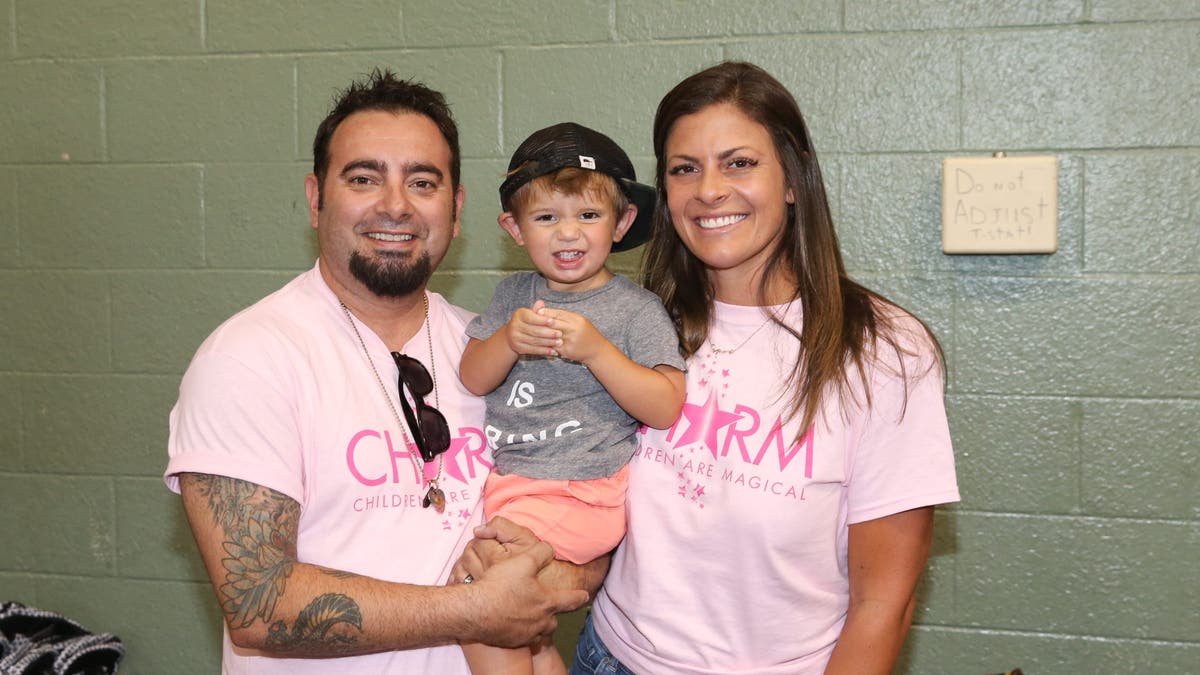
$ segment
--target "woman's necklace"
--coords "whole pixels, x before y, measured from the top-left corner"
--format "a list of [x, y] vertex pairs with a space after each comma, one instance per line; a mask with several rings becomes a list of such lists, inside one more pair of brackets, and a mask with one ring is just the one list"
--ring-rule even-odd
[[772, 316], [768, 315], [766, 319], [738, 345], [729, 349], [723, 349], [718, 347], [709, 340], [710, 350], [715, 354], [721, 355], [726, 354], [732, 354], [736, 352], [746, 345], [759, 332], [772, 320]]
[[[428, 488], [422, 501], [422, 507], [427, 508], [432, 505], [439, 514], [445, 511], [445, 493], [438, 487], [443, 467], [443, 460], [440, 454], [437, 459], [437, 476], [432, 479], [424, 480], [424, 465], [413, 450], [415, 443], [410, 441], [405, 425], [402, 421], [363, 340], [346, 305], [339, 298], [339, 303], [361, 347], [368, 364], [379, 386], [380, 390], [400, 429], [409, 452], [409, 456], [418, 476]], [[435, 399], [434, 407], [440, 408], [437, 385], [436, 372], [429, 321], [429, 305], [427, 297], [423, 294], [424, 319], [429, 355], [431, 377]], [[403, 396], [403, 390], [398, 393]]]

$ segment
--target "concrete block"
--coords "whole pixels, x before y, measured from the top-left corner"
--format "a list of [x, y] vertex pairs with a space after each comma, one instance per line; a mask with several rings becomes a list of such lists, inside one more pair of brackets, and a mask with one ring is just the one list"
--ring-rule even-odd
[[1193, 146], [1200, 142], [1200, 117], [1194, 114], [1194, 103], [1200, 95], [1200, 69], [1188, 66], [1200, 60], [1200, 26], [1192, 22], [1169, 25], [1138, 25], [1015, 33], [981, 34], [972, 38], [969, 49], [964, 49], [962, 71], [962, 142], [965, 147], [1011, 150], [1051, 148], [1100, 148], [1180, 145]]
[[317, 256], [316, 234], [310, 225], [303, 180], [310, 169], [309, 163], [284, 164], [216, 164], [206, 168], [204, 177], [205, 213], [205, 248], [208, 265], [215, 268], [280, 269], [299, 271], [311, 267]]
[[73, 6], [68, 10], [59, 5], [31, 0], [16, 0], [16, 32], [17, 52], [21, 58], [34, 57], [54, 58], [73, 57], [145, 56], [169, 54], [197, 53], [202, 50], [202, 19], [199, 13], [204, 4], [188, 3], [166, 3], [155, 0], [94, 0]]
[[[682, 78], [720, 60], [720, 48], [716, 45], [687, 45], [666, 46], [576, 47], [505, 51], [503, 72], [504, 92], [504, 156], [506, 160], [524, 138], [537, 129], [562, 121], [575, 121], [603, 132], [617, 142], [631, 156], [652, 156], [651, 138], [653, 115], [661, 97]], [[607, 101], [619, 100], [621, 105], [598, 105], [595, 96], [583, 95], [589, 92], [601, 92]], [[629, 73], [640, 73], [638, 78], [630, 78]]]
[[1082, 494], [1084, 507], [1089, 514], [1151, 518], [1200, 519], [1200, 472], [1197, 468], [1200, 450], [1200, 403], [1193, 401], [1084, 400], [1083, 405], [1083, 429]]
[[774, 75], [792, 91], [805, 115], [818, 154], [831, 151], [877, 152], [882, 151], [928, 150], [957, 147], [958, 114], [957, 49], [953, 39], [937, 34], [904, 34], [805, 38], [728, 45], [726, 58], [753, 61]]
[[193, 166], [126, 166], [94, 165], [84, 166], [28, 167], [21, 170], [20, 249], [24, 267], [88, 268], [196, 267], [203, 264], [201, 168]]
[[926, 323], [941, 344], [952, 367], [951, 349], [954, 343], [952, 318], [956, 286], [953, 280], [898, 274], [892, 275], [880, 274], [855, 276], [856, 280], [898, 304]]
[[123, 61], [106, 68], [106, 108], [110, 158], [117, 161], [273, 161], [294, 158], [295, 114], [293, 107], [293, 66], [287, 58], [246, 58], [232, 59]]
[[895, 672], [902, 675], [914, 675], [932, 673], [1001, 673], [1019, 667], [1026, 673], [1141, 673], [1163, 675], [1193, 672], [1200, 657], [1200, 644], [1184, 642], [1164, 642], [1071, 635], [1050, 635], [1025, 632], [914, 626]]
[[270, 0], [263, 2], [246, 3], [235, 0], [206, 0], [207, 29], [206, 46], [212, 52], [263, 52], [360, 49], [396, 47], [402, 45], [399, 3], [389, 0], [358, 0], [348, 3], [317, 3], [300, 0]]
[[895, 34], [847, 39], [839, 58], [837, 76], [837, 95], [838, 115], [835, 121], [839, 149], [860, 151], [913, 150], [930, 150], [958, 147], [957, 128], [959, 121], [959, 89], [957, 73], [957, 49], [954, 39], [934, 34]]
[[611, 253], [608, 259], [608, 266], [613, 273], [621, 274], [628, 277], [636, 282], [640, 283], [640, 271], [642, 267], [641, 263], [645, 246], [633, 250], [615, 253]]
[[[19, 242], [18, 212], [18, 171], [14, 168], [0, 168], [0, 240], [7, 242]], [[20, 256], [20, 246], [11, 244], [0, 248], [0, 268], [15, 268], [19, 266]]]
[[19, 602], [28, 606], [38, 606], [36, 589], [37, 583], [37, 576], [22, 572], [0, 572], [0, 596], [6, 599]]
[[115, 274], [112, 279], [113, 367], [119, 373], [161, 373], [182, 374], [196, 349], [206, 337], [230, 316], [283, 286], [296, 275], [292, 272], [131, 272]]
[[0, 316], [7, 317], [0, 325], [0, 370], [35, 372], [103, 372], [110, 368], [109, 290], [107, 278], [101, 274], [86, 272], [33, 272], [0, 270], [0, 286], [6, 290], [0, 296]]
[[6, 36], [0, 39], [0, 61], [5, 61], [14, 58], [16, 51], [13, 26], [13, 21], [15, 12], [14, 7], [15, 0], [0, 0], [0, 36]]
[[0, 550], [0, 568], [11, 571], [35, 571], [40, 573], [98, 575], [112, 575], [115, 571], [115, 538], [112, 482], [109, 478], [75, 477], [29, 474], [7, 473], [0, 476], [0, 512], [6, 515], [0, 522], [0, 538], [5, 544]]
[[959, 513], [956, 623], [960, 626], [1109, 637], [1191, 641], [1200, 629], [1200, 617], [1194, 610], [1200, 603], [1200, 568], [1191, 563], [1200, 558], [1200, 524], [1054, 517], [991, 516]]
[[957, 514], [944, 507], [936, 507], [932, 544], [929, 556], [916, 590], [916, 604], [914, 612], [914, 623], [925, 624], [953, 623], [955, 603], [955, 553], [957, 549]]
[[639, 0], [619, 0], [616, 4], [616, 24], [618, 36], [624, 40], [648, 40], [682, 38], [708, 38], [732, 36], [777, 35], [811, 32], [832, 32], [840, 29], [841, 9], [837, 0], [821, 0], [799, 3], [782, 0], [755, 0], [734, 5], [716, 0], [667, 0], [660, 2], [646, 2]]
[[[208, 576], [189, 527], [180, 497], [166, 488], [161, 478], [156, 476], [152, 478], [120, 478], [116, 479], [117, 549], [117, 568], [121, 577], [208, 582]], [[165, 442], [159, 452], [165, 465]]]
[[500, 106], [499, 53], [486, 49], [459, 48], [413, 52], [381, 52], [303, 56], [297, 60], [297, 97], [299, 113], [298, 158], [311, 160], [313, 138], [320, 122], [330, 111], [337, 93], [356, 79], [361, 79], [375, 67], [392, 69], [399, 77], [415, 79], [440, 92], [446, 97], [459, 128], [460, 148], [463, 157], [495, 157], [499, 150]]
[[1080, 505], [1080, 403], [1068, 400], [999, 396], [957, 395], [951, 398], [948, 411], [955, 448], [956, 467], [963, 509], [1021, 513], [1063, 514], [1078, 513]]
[[934, 0], [903, 4], [881, 0], [849, 0], [845, 5], [845, 29], [852, 31], [879, 31], [1046, 25], [1078, 23], [1083, 17], [1084, 6], [1076, 0], [1025, 0], [1018, 2], [994, 3], [983, 0]]
[[22, 420], [23, 408], [20, 385], [22, 376], [9, 373], [0, 373], [0, 456], [9, 470], [20, 470], [25, 468]]
[[173, 376], [62, 375], [31, 376], [22, 377], [21, 394], [25, 403], [21, 426], [27, 430], [24, 442], [27, 469], [54, 473], [94, 475], [107, 474], [159, 476], [166, 464], [167, 417], [178, 392], [178, 378]]
[[463, 160], [463, 184], [466, 189], [466, 199], [461, 219], [461, 234], [451, 247], [440, 269], [447, 271], [530, 269], [528, 256], [522, 248], [516, 245], [512, 238], [498, 226], [497, 217], [501, 208], [498, 195], [498, 189], [507, 166], [508, 159], [491, 159], [487, 160]]
[[[1007, 276], [1077, 275], [1083, 267], [1084, 250], [1084, 160], [1077, 156], [1059, 154], [1058, 159], [1058, 223], [1057, 227], [1058, 251], [1049, 255], [941, 255], [938, 267], [956, 274], [992, 274]], [[937, 211], [929, 215], [931, 225], [941, 231], [940, 176], [939, 172]]]
[[1119, 0], [1089, 0], [1091, 20], [1099, 22], [1118, 22], [1131, 21], [1136, 22], [1158, 20], [1184, 20], [1200, 18], [1200, 3], [1196, 0], [1147, 0], [1134, 4]]
[[1133, 153], [1109, 154], [1086, 158], [1085, 177], [1088, 197], [1085, 219], [1086, 236], [1085, 269], [1089, 272], [1176, 274], [1200, 274], [1200, 230], [1196, 220], [1200, 210], [1200, 197], [1194, 187], [1200, 184], [1200, 153], [1183, 154]]
[[856, 155], [839, 158], [843, 168], [841, 199], [842, 217], [836, 224], [846, 266], [854, 271], [908, 273], [936, 270], [942, 265], [940, 217], [940, 162], [927, 155]]
[[39, 583], [39, 601], [43, 608], [63, 613], [77, 619], [91, 630], [110, 632], [119, 636], [126, 647], [126, 657], [121, 664], [121, 672], [136, 675], [164, 673], [216, 673], [221, 671], [221, 616], [210, 583], [108, 578], [57, 578]]
[[443, 3], [405, 3], [403, 10], [403, 33], [407, 47], [438, 47], [500, 45], [531, 45], [610, 41], [612, 33], [610, 13], [612, 4], [606, 0], [564, 0], [553, 3], [522, 2], [518, 3], [498, 3], [487, 0], [451, 0]]
[[37, 162], [41, 163], [78, 162], [93, 162], [105, 159], [101, 123], [101, 68], [94, 63], [74, 62], [61, 63], [37, 61], [18, 63], [0, 63], [0, 80], [6, 93], [0, 100], [0, 155], [5, 163]]
[[565, 664], [571, 664], [574, 658], [578, 638], [582, 630], [591, 607], [590, 603], [574, 611], [557, 616], [558, 628], [553, 635], [554, 643]]
[[1195, 294], [1195, 284], [1187, 280], [1130, 278], [1113, 280], [975, 278], [962, 281], [955, 315], [956, 391], [1048, 395], [1196, 397], [1200, 384], [1195, 375], [1195, 364], [1200, 362], [1200, 295]]
[[[838, 74], [845, 37], [803, 36], [796, 38], [783, 37], [762, 41], [734, 42], [726, 45], [724, 59], [751, 62], [763, 68], [785, 86], [796, 100], [806, 123], [812, 144], [820, 161], [830, 162], [832, 153], [851, 146], [850, 140], [840, 136], [839, 117], [843, 112], [838, 93], [841, 82]], [[670, 83], [659, 94], [660, 99], [676, 83]], [[833, 173], [826, 171], [825, 175], [827, 191]], [[714, 63], [697, 63], [694, 72]]]
[[474, 272], [462, 273], [437, 272], [430, 281], [430, 289], [442, 294], [452, 303], [477, 313], [482, 311], [490, 301], [496, 286], [505, 273]]

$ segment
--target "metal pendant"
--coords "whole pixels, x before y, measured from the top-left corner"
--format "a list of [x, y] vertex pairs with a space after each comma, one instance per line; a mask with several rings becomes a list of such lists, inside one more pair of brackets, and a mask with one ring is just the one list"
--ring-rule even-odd
[[444, 492], [438, 488], [436, 483], [432, 483], [429, 488], [424, 497], [422, 503], [422, 508], [428, 508], [432, 505], [436, 512], [440, 514], [444, 512], [446, 503]]

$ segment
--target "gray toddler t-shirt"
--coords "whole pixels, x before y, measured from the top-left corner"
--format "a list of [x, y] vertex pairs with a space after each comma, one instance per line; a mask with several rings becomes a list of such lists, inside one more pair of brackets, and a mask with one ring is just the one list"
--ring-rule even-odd
[[[502, 384], [485, 396], [487, 415], [485, 432], [498, 473], [545, 479], [586, 480], [607, 477], [620, 470], [634, 453], [638, 423], [622, 409], [584, 365], [561, 358], [521, 356]], [[533, 272], [518, 272], [501, 281], [488, 308], [467, 326], [468, 336], [485, 340], [506, 324], [516, 309], [531, 306], [540, 298], [550, 307], [573, 312], [588, 318], [598, 331], [636, 363], [652, 368], [661, 364], [685, 370], [674, 327], [658, 297], [619, 274], [600, 288], [579, 292], [560, 292], [549, 289], [543, 276]]]

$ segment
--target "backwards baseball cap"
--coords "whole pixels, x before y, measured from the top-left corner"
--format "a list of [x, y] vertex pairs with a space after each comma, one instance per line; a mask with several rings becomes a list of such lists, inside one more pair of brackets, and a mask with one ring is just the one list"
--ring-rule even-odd
[[656, 196], [653, 188], [637, 182], [635, 170], [628, 156], [614, 141], [604, 134], [575, 123], [568, 122], [557, 124], [534, 132], [517, 149], [508, 166], [509, 175], [500, 186], [499, 193], [502, 206], [506, 211], [511, 210], [511, 198], [515, 192], [530, 181], [565, 168], [573, 167], [597, 171], [613, 177], [625, 195], [637, 208], [636, 218], [622, 240], [613, 244], [612, 251], [626, 251], [641, 245], [648, 239]]

